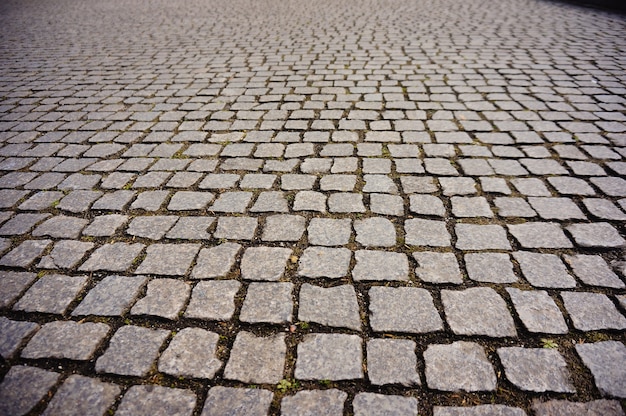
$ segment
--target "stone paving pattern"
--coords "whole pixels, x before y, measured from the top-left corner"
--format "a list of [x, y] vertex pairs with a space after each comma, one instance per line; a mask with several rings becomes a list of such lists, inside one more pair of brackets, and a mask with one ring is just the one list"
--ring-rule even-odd
[[530, 415], [624, 415], [626, 392], [626, 24], [625, 15], [546, 0], [344, 0], [34, 1], [0, 1], [0, 415], [425, 415], [429, 416]]

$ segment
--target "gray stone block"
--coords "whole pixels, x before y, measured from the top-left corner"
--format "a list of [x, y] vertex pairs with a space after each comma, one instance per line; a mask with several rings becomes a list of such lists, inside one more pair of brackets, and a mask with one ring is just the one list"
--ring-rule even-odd
[[456, 248], [463, 250], [486, 250], [490, 249], [511, 250], [511, 246], [507, 238], [505, 229], [498, 225], [461, 224], [457, 223], [455, 227], [455, 231], [457, 236]]
[[343, 248], [307, 247], [300, 258], [298, 266], [298, 275], [311, 278], [317, 278], [321, 277], [332, 278], [342, 278], [347, 274], [352, 255], [350, 250]]
[[380, 416], [385, 415], [408, 416], [418, 416], [418, 400], [413, 397], [408, 397], [364, 392], [356, 395], [353, 401], [354, 416]]
[[33, 367], [23, 366], [15, 366], [10, 368], [0, 385], [0, 414], [5, 415], [18, 416], [25, 415], [30, 411], [41, 401], [42, 401], [49, 391], [58, 381], [60, 374]]
[[368, 247], [391, 247], [397, 245], [396, 236], [396, 231], [393, 223], [389, 220], [385, 218], [375, 217], [354, 221], [354, 227], [356, 234], [355, 240], [362, 245]]
[[191, 278], [196, 279], [209, 279], [219, 277], [224, 277], [229, 273], [233, 266], [237, 256], [242, 247], [240, 244], [232, 243], [224, 243], [216, 246], [204, 248], [200, 251], [196, 261], [196, 265], [192, 271]]
[[335, 381], [359, 379], [363, 378], [362, 359], [362, 339], [356, 335], [334, 334], [309, 334], [298, 344], [295, 377], [300, 380], [331, 380]]
[[349, 285], [345, 285], [327, 288], [315, 286], [306, 283], [300, 288], [298, 320], [306, 322], [314, 322], [322, 325], [336, 327], [342, 327], [357, 330], [361, 330], [361, 322], [356, 294], [353, 286]]
[[531, 406], [537, 416], [562, 416], [577, 415], [600, 416], [606, 415], [617, 416], [624, 416], [624, 412], [617, 400], [596, 400], [582, 403], [576, 402], [572, 402], [565, 400], [552, 400], [545, 402], [540, 402], [536, 399]]
[[55, 274], [46, 275], [37, 280], [14, 306], [13, 309], [28, 312], [38, 312], [58, 314], [64, 314], [67, 310], [70, 304], [78, 295], [83, 289], [87, 282], [87, 276], [68, 276]]
[[137, 385], [131, 387], [124, 396], [115, 414], [122, 416], [166, 416], [171, 415], [190, 416], [193, 412], [196, 402], [196, 396], [192, 391], [188, 390], [169, 388], [156, 385]]
[[455, 255], [452, 253], [427, 252], [414, 252], [413, 255], [419, 266], [415, 269], [416, 277], [426, 282], [443, 284], [445, 283], [460, 284], [464, 282]]
[[585, 364], [589, 369], [593, 375], [596, 386], [604, 396], [611, 396], [622, 399], [626, 398], [626, 366], [617, 364], [626, 362], [626, 348], [623, 343], [616, 341], [606, 341], [588, 344], [579, 344], [575, 346], [577, 352]]
[[570, 275], [569, 275], [565, 266], [559, 258], [553, 254], [531, 253], [532, 252], [519, 251], [512, 254], [519, 264], [523, 274], [530, 284], [536, 287], [555, 288], [572, 288], [576, 286], [576, 280]]
[[450, 407], [434, 406], [433, 410], [434, 412], [434, 416], [526, 416], [526, 412], [519, 408], [503, 405], [491, 404], [489, 405], [483, 405], [463, 407]]
[[345, 392], [335, 389], [330, 389], [326, 390], [321, 390], [299, 391], [295, 395], [284, 397], [281, 402], [281, 416], [305, 416], [328, 415], [342, 415], [344, 410], [344, 404], [348, 396]]
[[168, 347], [161, 356], [158, 363], [158, 371], [178, 377], [209, 379], [214, 378], [215, 374], [221, 367], [223, 363], [215, 356], [219, 338], [218, 334], [199, 328], [184, 328], [174, 336]]
[[543, 392], [550, 391], [566, 393], [574, 393], [577, 391], [571, 383], [566, 361], [557, 350], [551, 349], [547, 349], [512, 347], [506, 347], [497, 349], [497, 351], [505, 371], [506, 377], [513, 384], [524, 391]]
[[71, 321], [55, 321], [43, 325], [41, 329], [36, 333], [21, 353], [21, 357], [33, 359], [46, 358], [66, 359], [84, 361], [92, 358], [96, 350], [108, 334], [110, 329], [106, 324], [89, 322], [79, 323]]
[[104, 245], [96, 249], [87, 260], [78, 269], [82, 271], [99, 271], [101, 270], [123, 272], [130, 268], [135, 260], [143, 250], [146, 245], [139, 243], [129, 243], [117, 242]]
[[267, 416], [274, 394], [270, 391], [262, 389], [252, 389], [215, 386], [210, 389], [202, 411], [201, 416], [223, 415], [236, 416]]
[[565, 306], [575, 328], [584, 331], [588, 331], [608, 329], [626, 329], [626, 319], [617, 309], [613, 303], [606, 295], [598, 293], [578, 292], [560, 292]]
[[220, 320], [225, 321], [230, 319], [234, 313], [235, 307], [234, 299], [242, 284], [235, 280], [218, 280], [216, 281], [203, 281], [198, 283], [193, 290], [191, 299], [184, 316], [188, 318], [193, 318], [211, 320]]
[[113, 404], [121, 391], [120, 387], [110, 383], [106, 383], [99, 380], [79, 375], [71, 375], [58, 390], [42, 414], [46, 416], [60, 415], [67, 416], [81, 416], [86, 414], [90, 414], [96, 416], [104, 416], [106, 412]]
[[285, 334], [278, 334], [267, 337], [258, 337], [249, 332], [241, 331], [237, 335], [230, 353], [230, 358], [225, 368], [224, 375], [226, 379], [241, 381], [247, 383], [276, 384], [282, 379], [285, 365], [286, 349], [285, 338]]
[[182, 309], [187, 302], [190, 292], [190, 285], [183, 281], [172, 279], [154, 279], [148, 283], [146, 296], [136, 302], [131, 311], [131, 315], [144, 315], [157, 316], [172, 320], [177, 319]]
[[146, 256], [142, 263], [136, 268], [135, 274], [152, 274], [157, 275], [180, 276], [186, 275], [200, 249], [201, 244], [181, 243], [176, 244], [156, 244], [148, 246], [146, 252]]
[[8, 271], [4, 270], [0, 272], [0, 308], [5, 308], [10, 306], [31, 284], [38, 276], [34, 273]]
[[512, 283], [517, 281], [517, 276], [514, 274], [513, 267], [508, 254], [502, 253], [469, 253], [464, 255], [465, 265], [470, 279], [477, 281], [495, 283]]
[[0, 356], [6, 360], [13, 358], [15, 354], [21, 346], [25, 339], [28, 338], [40, 328], [40, 327], [37, 323], [25, 321], [13, 321], [5, 317], [0, 317]]
[[121, 316], [127, 311], [138, 296], [140, 291], [144, 286], [148, 279], [144, 276], [107, 276], [101, 281], [88, 293], [80, 304], [76, 307], [72, 313], [73, 316], [83, 316], [87, 315], [102, 316]]
[[292, 298], [293, 284], [286, 282], [284, 283], [250, 283], [240, 314], [239, 320], [243, 322], [256, 323], [264, 322], [275, 323], [284, 323], [292, 321], [293, 302]]
[[568, 330], [567, 325], [560, 310], [548, 293], [544, 291], [532, 290], [523, 291], [516, 288], [506, 288], [509, 294], [518, 315], [529, 332], [538, 333], [567, 334]]
[[370, 325], [375, 332], [391, 332], [424, 333], [443, 330], [443, 323], [434, 305], [432, 297], [426, 289], [405, 287], [392, 288], [388, 287], [372, 287], [369, 291], [369, 299]]
[[244, 279], [249, 280], [253, 280], [276, 281], [280, 280], [284, 273], [288, 260], [293, 250], [289, 248], [271, 247], [249, 247], [244, 253], [241, 262], [241, 274]]
[[608, 223], [581, 223], [579, 224], [574, 224], [566, 227], [567, 230], [572, 236], [577, 245], [581, 247], [600, 247], [604, 248], [619, 247], [626, 245], [626, 241], [620, 234], [618, 230]]
[[408, 387], [422, 384], [417, 370], [417, 360], [415, 352], [416, 344], [414, 341], [398, 339], [372, 339], [367, 344], [367, 365], [368, 377], [371, 383], [375, 385], [398, 384]]

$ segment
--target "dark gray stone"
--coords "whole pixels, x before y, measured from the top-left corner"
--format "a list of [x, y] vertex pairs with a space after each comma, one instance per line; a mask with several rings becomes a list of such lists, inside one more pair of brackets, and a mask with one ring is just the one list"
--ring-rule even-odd
[[54, 246], [49, 255], [43, 257], [36, 267], [50, 269], [56, 269], [60, 268], [65, 269], [71, 269], [79, 263], [84, 256], [86, 252], [90, 250], [94, 247], [94, 243], [69, 240], [55, 242]]
[[122, 316], [129, 308], [139, 295], [140, 290], [144, 287], [148, 279], [144, 276], [114, 276], [106, 277], [95, 286], [85, 297], [72, 313], [73, 316], [83, 316], [87, 315], [102, 316]]
[[129, 217], [125, 215], [113, 214], [105, 215], [95, 217], [91, 224], [83, 230], [83, 235], [97, 237], [105, 237], [112, 236], [121, 227], [127, 223]]
[[55, 321], [43, 325], [41, 329], [36, 333], [21, 353], [22, 357], [31, 359], [48, 358], [79, 360], [88, 360], [92, 358], [95, 351], [99, 346], [107, 335], [110, 329], [106, 324], [89, 322], [79, 323], [71, 321]]
[[0, 308], [5, 308], [11, 305], [31, 284], [38, 276], [34, 273], [22, 272], [4, 271], [0, 271]]
[[41, 327], [36, 323], [25, 321], [13, 321], [5, 317], [0, 317], [0, 356], [6, 360], [13, 358], [16, 353], [26, 338], [28, 338]]
[[192, 391], [188, 390], [170, 388], [154, 385], [137, 385], [131, 387], [124, 396], [115, 414], [122, 416], [166, 416], [171, 415], [190, 416], [193, 412], [196, 402], [196, 396]]
[[185, 328], [176, 334], [166, 350], [162, 354], [158, 363], [158, 371], [178, 377], [209, 379], [214, 378], [215, 374], [221, 367], [223, 363], [215, 356], [219, 338], [218, 334], [199, 328]]
[[30, 232], [35, 225], [50, 217], [50, 214], [39, 214], [21, 213], [16, 215], [8, 221], [4, 223], [0, 230], [0, 235], [7, 235], [5, 236], [26, 234]]
[[57, 382], [60, 376], [58, 373], [48, 371], [33, 367], [23, 366], [15, 366], [10, 368], [0, 385], [0, 414], [4, 415], [19, 416], [27, 414], [31, 410], [46, 396], [49, 391]]
[[36, 228], [31, 234], [36, 237], [47, 236], [54, 238], [63, 238], [74, 239], [78, 238], [82, 230], [87, 224], [89, 221], [85, 219], [65, 216], [61, 215], [50, 218]]
[[210, 389], [202, 411], [201, 416], [223, 415], [236, 416], [267, 416], [273, 397], [273, 392], [262, 389], [256, 389], [236, 388], [216, 386]]
[[42, 415], [49, 416], [57, 415], [60, 416], [80, 416], [88, 414], [96, 416], [104, 416], [106, 412], [113, 404], [121, 391], [120, 387], [110, 383], [106, 383], [99, 380], [79, 375], [71, 375], [58, 390]]
[[16, 267], [25, 268], [29, 267], [36, 259], [40, 257], [47, 248], [52, 242], [51, 240], [25, 240], [18, 246], [3, 256], [0, 260], [0, 266]]
[[87, 282], [87, 276], [68, 276], [55, 274], [46, 275], [37, 280], [14, 306], [13, 309], [28, 312], [38, 312], [60, 314], [64, 314], [71, 303], [83, 289]]

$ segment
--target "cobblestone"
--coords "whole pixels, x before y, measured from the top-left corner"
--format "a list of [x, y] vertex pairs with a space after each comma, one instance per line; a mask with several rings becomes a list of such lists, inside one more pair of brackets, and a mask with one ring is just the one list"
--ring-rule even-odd
[[304, 283], [300, 290], [298, 319], [301, 321], [318, 323], [322, 325], [336, 327], [342, 327], [357, 330], [361, 330], [361, 322], [355, 289], [349, 285], [345, 285], [328, 288], [323, 288]]
[[310, 334], [298, 345], [297, 354], [298, 358], [296, 362], [295, 377], [301, 380], [346, 380], [359, 379], [363, 377], [362, 360], [362, 339], [355, 335], [333, 334]]
[[212, 379], [217, 371], [221, 368], [222, 362], [215, 355], [219, 336], [215, 333], [198, 328], [185, 328], [176, 334], [166, 350], [164, 351], [159, 360], [158, 365], [159, 371], [175, 376], [197, 378]]
[[66, 358], [72, 360], [88, 360], [92, 358], [96, 349], [107, 335], [110, 329], [108, 326], [102, 323], [93, 323], [89, 322], [81, 323], [56, 321], [45, 324], [33, 337], [21, 353], [21, 357], [34, 359], [43, 358], [54, 358], [61, 359]]
[[117, 410], [116, 414], [121, 415], [146, 415], [163, 416], [175, 414], [183, 416], [192, 414], [196, 403], [196, 397], [194, 393], [188, 390], [149, 385], [137, 385], [131, 387], [125, 394]]
[[107, 410], [112, 406], [121, 391], [120, 387], [113, 384], [78, 375], [71, 375], [57, 391], [42, 415], [50, 415], [61, 414], [71, 416], [80, 416], [88, 413], [96, 415], [104, 415]]
[[311, 416], [324, 414], [325, 415], [336, 415], [343, 414], [344, 404], [347, 398], [346, 393], [336, 389], [330, 389], [326, 390], [301, 391], [292, 396], [285, 397], [281, 402], [281, 414], [285, 416]]
[[231, 351], [230, 358], [225, 368], [224, 375], [227, 379], [236, 380], [248, 383], [258, 383], [275, 384], [282, 380], [285, 363], [286, 347], [283, 333], [268, 337], [258, 337], [251, 333], [243, 331], [238, 333]]

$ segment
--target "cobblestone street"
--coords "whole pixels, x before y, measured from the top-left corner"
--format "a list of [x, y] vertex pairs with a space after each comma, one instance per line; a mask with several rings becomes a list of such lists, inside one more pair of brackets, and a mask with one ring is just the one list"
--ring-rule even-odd
[[34, 415], [203, 416], [218, 415], [625, 416], [626, 391], [626, 15], [549, 0], [107, 0], [0, 0], [0, 416]]

